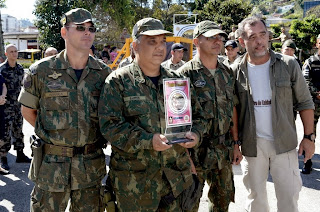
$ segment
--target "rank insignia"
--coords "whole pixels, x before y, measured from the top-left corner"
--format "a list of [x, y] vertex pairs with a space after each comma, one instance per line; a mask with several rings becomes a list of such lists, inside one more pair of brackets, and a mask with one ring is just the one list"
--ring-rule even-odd
[[48, 75], [48, 77], [55, 79], [57, 79], [61, 76], [63, 75], [61, 73], [57, 73], [55, 70], [54, 73], [52, 75]]

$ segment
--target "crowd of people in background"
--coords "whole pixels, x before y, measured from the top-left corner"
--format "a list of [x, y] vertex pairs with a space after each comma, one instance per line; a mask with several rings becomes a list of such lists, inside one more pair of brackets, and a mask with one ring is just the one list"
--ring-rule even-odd
[[[17, 62], [17, 47], [8, 44], [5, 49], [7, 58], [0, 66], [0, 175], [8, 174], [10, 169], [7, 158], [12, 142], [17, 153], [16, 163], [30, 163], [31, 159], [23, 153], [24, 146], [22, 129], [23, 117], [34, 127], [40, 145], [32, 143], [33, 157], [29, 177], [35, 184], [31, 196], [30, 211], [64, 211], [70, 199], [70, 211], [102, 211], [116, 201], [116, 207], [121, 211], [198, 211], [201, 196], [206, 182], [208, 186], [209, 211], [228, 211], [230, 202], [234, 202], [235, 188], [233, 177], [232, 164], [242, 166], [244, 184], [248, 192], [245, 204], [246, 211], [269, 211], [266, 187], [269, 172], [274, 182], [278, 210], [282, 212], [297, 212], [299, 193], [302, 187], [297, 155], [304, 155], [303, 174], [310, 174], [312, 170], [312, 158], [315, 148], [316, 125], [320, 116], [320, 34], [317, 38], [317, 52], [302, 64], [295, 55], [297, 48], [289, 33], [282, 27], [280, 37], [272, 39], [263, 19], [254, 16], [246, 18], [228, 34], [216, 23], [206, 20], [197, 24], [193, 32], [193, 42], [197, 52], [189, 62], [182, 60], [189, 50], [181, 43], [171, 44], [170, 58], [166, 59], [166, 36], [173, 36], [172, 32], [165, 30], [161, 21], [154, 18], [143, 18], [133, 26], [130, 56], [122, 60], [117, 70], [112, 71], [108, 65], [117, 60], [118, 48], [105, 45], [100, 53], [93, 45], [96, 31], [91, 13], [81, 7], [66, 12], [61, 19], [61, 35], [65, 42], [65, 49], [59, 53], [53, 46], [45, 50], [45, 58], [32, 65], [26, 73]], [[190, 80], [191, 105], [193, 124], [192, 129], [184, 134], [185, 142], [170, 144], [165, 133], [165, 108], [163, 80], [168, 78], [186, 78]], [[102, 188], [101, 181], [106, 174], [105, 156], [102, 150], [110, 142], [112, 149], [106, 188]], [[295, 124], [296, 113], [300, 115], [304, 129], [304, 137], [298, 146]], [[270, 50], [270, 41], [279, 41], [282, 45], [281, 52]], [[120, 37], [123, 44], [131, 35], [125, 27]], [[109, 193], [104, 198], [103, 190]], [[199, 195], [190, 197], [190, 193]]]

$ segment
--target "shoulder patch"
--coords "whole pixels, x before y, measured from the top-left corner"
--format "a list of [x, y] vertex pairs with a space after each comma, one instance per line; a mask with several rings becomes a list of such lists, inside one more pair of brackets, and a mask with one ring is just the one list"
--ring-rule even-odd
[[202, 80], [196, 80], [198, 81], [194, 82], [195, 87], [204, 87], [206, 85], [206, 81]]

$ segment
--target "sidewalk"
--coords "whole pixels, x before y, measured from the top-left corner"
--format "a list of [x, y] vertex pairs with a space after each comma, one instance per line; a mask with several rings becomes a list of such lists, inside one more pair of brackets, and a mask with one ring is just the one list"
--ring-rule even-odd
[[[0, 175], [0, 212], [24, 212], [29, 211], [30, 194], [34, 185], [27, 177], [29, 166], [29, 164], [19, 164], [15, 163], [16, 153], [12, 148], [9, 153], [8, 157], [8, 161], [11, 168], [10, 171], [11, 174], [4, 176]], [[299, 212], [316, 212], [320, 210], [320, 137], [316, 141], [316, 152], [313, 158], [313, 172], [309, 175], [302, 175], [303, 185], [302, 191], [300, 192], [299, 205]], [[243, 212], [244, 210], [246, 191], [242, 182], [242, 172], [240, 166], [234, 166], [234, 178], [236, 190], [235, 203], [230, 204], [229, 212]], [[268, 199], [270, 207], [270, 212], [277, 212], [276, 199], [272, 180], [270, 176], [267, 185], [268, 195]], [[33, 130], [32, 126], [25, 122], [24, 126], [25, 140], [26, 145], [25, 150], [26, 155], [31, 156], [31, 151], [29, 143], [29, 138], [32, 133], [33, 135]], [[208, 201], [207, 197], [208, 187], [207, 185], [204, 190], [204, 194], [201, 200], [199, 211], [208, 211]], [[297, 124], [298, 139], [301, 140], [303, 135], [303, 130], [301, 121], [298, 117], [296, 124]], [[299, 157], [300, 169], [302, 168], [303, 164], [302, 157]], [[105, 152], [110, 156], [110, 146]], [[320, 127], [318, 127], [317, 134], [320, 135]]]

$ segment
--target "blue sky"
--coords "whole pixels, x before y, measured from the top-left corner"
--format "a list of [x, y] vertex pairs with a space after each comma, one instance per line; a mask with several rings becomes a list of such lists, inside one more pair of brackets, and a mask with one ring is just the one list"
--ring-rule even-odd
[[34, 5], [36, 1], [37, 0], [6, 0], [5, 5], [6, 3], [6, 8], [2, 8], [1, 11], [2, 14], [8, 14], [18, 19], [22, 19], [26, 18], [30, 20], [31, 21], [35, 19], [35, 17], [32, 13], [32, 12], [34, 9]]

